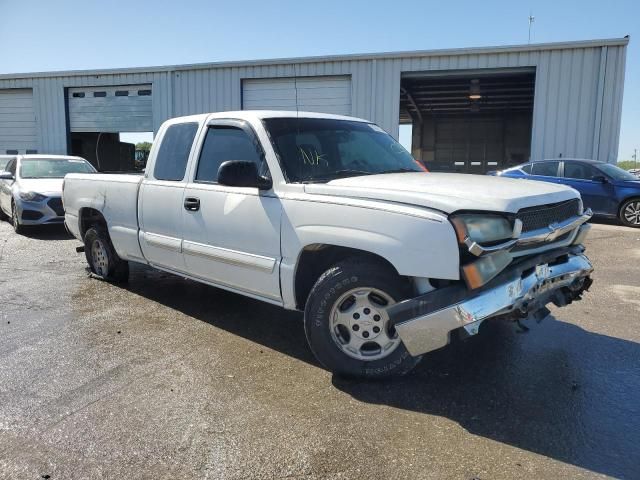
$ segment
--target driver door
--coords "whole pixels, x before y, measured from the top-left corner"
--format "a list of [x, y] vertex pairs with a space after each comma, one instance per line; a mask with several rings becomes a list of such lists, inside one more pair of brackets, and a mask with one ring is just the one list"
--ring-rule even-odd
[[585, 163], [569, 161], [564, 161], [564, 181], [563, 183], [579, 191], [585, 208], [591, 208], [595, 214], [606, 214], [616, 210], [613, 187], [610, 183], [601, 180], [604, 176], [600, 171]]
[[279, 279], [281, 203], [272, 190], [262, 191], [257, 188], [224, 186], [217, 183], [218, 169], [223, 162], [231, 160], [243, 160], [256, 162], [261, 174], [268, 175], [264, 154], [255, 134], [246, 121], [217, 119], [209, 122], [196, 164], [189, 175], [190, 179], [185, 188], [183, 215], [183, 255], [187, 271], [191, 274], [220, 286], [240, 290], [253, 295], [279, 302], [281, 298]]

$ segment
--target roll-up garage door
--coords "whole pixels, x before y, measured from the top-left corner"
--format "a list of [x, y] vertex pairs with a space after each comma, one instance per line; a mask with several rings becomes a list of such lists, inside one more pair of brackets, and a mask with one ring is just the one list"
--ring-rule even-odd
[[112, 87], [89, 87], [69, 88], [68, 95], [69, 123], [71, 132], [148, 132], [153, 131], [152, 120], [152, 96], [151, 85], [127, 85]]
[[291, 78], [245, 79], [243, 83], [243, 110], [296, 110], [296, 86], [298, 110], [345, 115], [351, 115], [351, 78], [347, 76], [323, 76], [321, 77], [299, 77], [295, 80]]
[[36, 126], [36, 120], [33, 103], [33, 93], [31, 89], [5, 89], [0, 91], [0, 154], [29, 153], [35, 153], [37, 149]]

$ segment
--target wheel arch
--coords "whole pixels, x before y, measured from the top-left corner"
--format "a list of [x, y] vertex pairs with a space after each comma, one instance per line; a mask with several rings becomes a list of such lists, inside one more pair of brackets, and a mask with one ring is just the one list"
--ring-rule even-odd
[[640, 193], [634, 193], [624, 198], [619, 202], [618, 207], [618, 213], [620, 213], [620, 211], [623, 205], [627, 202], [633, 200], [640, 200]]
[[83, 240], [87, 230], [95, 226], [99, 226], [102, 227], [106, 230], [108, 230], [107, 222], [103, 214], [99, 210], [89, 207], [84, 207], [79, 210], [78, 215], [79, 229], [80, 235]]
[[381, 255], [365, 250], [333, 244], [321, 243], [313, 243], [305, 246], [299, 253], [294, 272], [294, 296], [297, 309], [303, 310], [312, 287], [321, 275], [333, 265], [348, 258], [360, 257], [365, 261], [374, 262], [389, 270], [391, 275], [401, 276], [394, 265]]

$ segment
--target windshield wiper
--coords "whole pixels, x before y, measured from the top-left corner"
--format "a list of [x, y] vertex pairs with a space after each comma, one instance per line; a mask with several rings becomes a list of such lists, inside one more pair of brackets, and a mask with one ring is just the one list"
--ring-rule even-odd
[[356, 176], [372, 175], [376, 172], [363, 171], [359, 170], [344, 169], [342, 170], [337, 170], [326, 175], [307, 179], [303, 180], [302, 183], [322, 183], [341, 178]]
[[404, 172], [411, 173], [416, 173], [421, 171], [407, 168], [398, 168], [400, 169], [395, 169], [379, 172], [379, 174], [399, 173], [406, 173]]

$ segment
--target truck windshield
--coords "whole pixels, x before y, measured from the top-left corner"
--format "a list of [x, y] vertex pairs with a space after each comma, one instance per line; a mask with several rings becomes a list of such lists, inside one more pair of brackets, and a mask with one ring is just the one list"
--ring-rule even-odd
[[344, 120], [305, 118], [266, 118], [264, 123], [269, 133], [287, 181], [294, 183], [326, 182], [339, 178], [375, 174], [405, 172], [426, 172], [425, 168], [412, 157], [398, 142], [376, 125], [362, 122]]
[[89, 163], [83, 160], [75, 159], [37, 158], [39, 159], [22, 159], [20, 169], [20, 177], [24, 179], [43, 178], [62, 178], [69, 173], [95, 173], [96, 171]]

